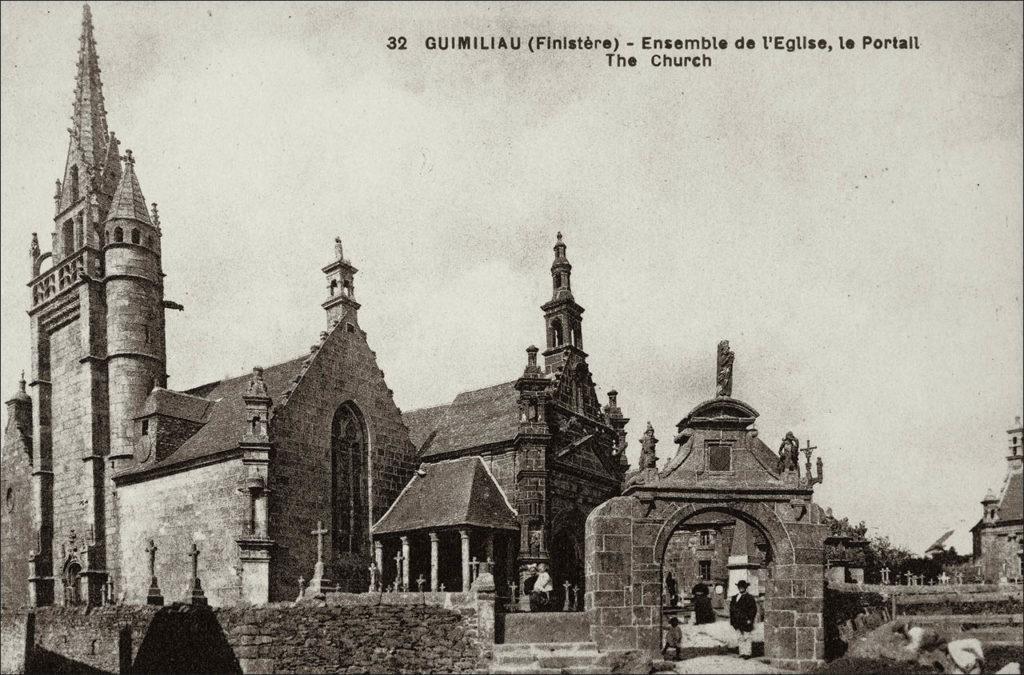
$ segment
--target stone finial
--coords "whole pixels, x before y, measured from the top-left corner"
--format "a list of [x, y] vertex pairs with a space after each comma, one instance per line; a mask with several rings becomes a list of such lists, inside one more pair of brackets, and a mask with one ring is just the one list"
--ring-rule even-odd
[[334, 242], [335, 252], [337, 260], [344, 260], [343, 245], [340, 237], [335, 237]]
[[618, 406], [617, 401], [618, 392], [613, 389], [607, 392], [608, 399], [608, 403], [604, 406], [603, 411], [608, 418], [621, 418], [623, 415], [620, 407]]
[[716, 379], [716, 396], [721, 397], [732, 397], [734, 352], [730, 349], [728, 340], [723, 340], [718, 343], [717, 354]]
[[33, 232], [31, 237], [30, 252], [30, 256], [34, 262], [41, 254], [37, 233]]
[[639, 470], [652, 469], [656, 469], [657, 461], [655, 446], [658, 442], [652, 424], [648, 421], [646, 429], [641, 439], [641, 453], [639, 465]]
[[249, 383], [246, 396], [268, 398], [268, 391], [263, 377], [264, 369], [257, 365], [253, 370]]
[[154, 225], [158, 228], [160, 227], [160, 221], [158, 209], [158, 204], [154, 201], [151, 205], [151, 214]]
[[537, 354], [540, 350], [534, 345], [530, 345], [526, 350], [528, 357], [528, 367], [537, 367]]
[[133, 155], [133, 151], [130, 149], [126, 149], [124, 157], [122, 158], [126, 164], [134, 166], [135, 161]]

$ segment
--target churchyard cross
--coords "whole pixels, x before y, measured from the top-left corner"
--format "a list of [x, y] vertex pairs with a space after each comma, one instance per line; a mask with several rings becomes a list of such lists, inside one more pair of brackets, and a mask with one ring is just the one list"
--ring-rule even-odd
[[567, 612], [570, 611], [570, 604], [571, 600], [570, 595], [570, 589], [572, 588], [572, 584], [567, 580], [563, 583], [564, 591], [564, 600], [563, 611]]
[[956, 583], [956, 584], [961, 585], [963, 584], [963, 580], [964, 576], [963, 573], [958, 571], [955, 575]]
[[298, 585], [299, 589], [296, 601], [297, 603], [303, 599], [305, 590], [305, 580], [303, 576], [298, 577]]
[[906, 581], [906, 585], [908, 586], [912, 585], [913, 577], [914, 577], [913, 573], [908, 570], [909, 571], [905, 572], [903, 576], [905, 577]]
[[200, 552], [195, 542], [193, 540], [189, 555], [192, 560], [192, 571], [191, 594], [190, 603], [196, 605], [208, 605], [198, 574], [198, 559]]
[[[149, 555], [149, 574], [151, 578], [150, 585], [147, 594], [147, 604], [154, 605], [163, 605], [163, 598], [155, 573], [155, 558], [158, 548], [155, 544], [154, 540], [150, 538], [146, 551]], [[113, 603], [112, 590], [112, 584], [110, 590], [110, 602]]]
[[943, 585], [947, 585], [949, 584], [950, 578], [948, 574], [944, 571], [943, 572], [939, 578], [941, 584]]
[[888, 585], [890, 582], [890, 574], [891, 570], [887, 566], [880, 569], [881, 575], [881, 581], [883, 585]]
[[445, 592], [445, 586], [442, 582], [439, 586], [440, 592], [443, 593]]
[[396, 570], [396, 576], [395, 585], [396, 591], [400, 591], [405, 590], [401, 585], [402, 573], [402, 563], [403, 557], [401, 551], [398, 551], [395, 556]]
[[155, 558], [158, 548], [155, 544], [154, 540], [150, 538], [146, 551], [149, 555], [149, 574], [152, 580], [152, 585], [156, 586], [155, 579]]
[[317, 523], [317, 528], [310, 533], [317, 537], [317, 561], [321, 563], [323, 562], [324, 539], [324, 535], [328, 533], [327, 529], [322, 526], [322, 521], [318, 520]]
[[574, 609], [578, 610], [582, 610], [579, 594], [580, 588], [574, 585], [572, 590], [573, 596], [573, 605]]
[[415, 580], [419, 591], [422, 593], [423, 591], [423, 587], [426, 582], [426, 580], [421, 572], [418, 576], [416, 580]]

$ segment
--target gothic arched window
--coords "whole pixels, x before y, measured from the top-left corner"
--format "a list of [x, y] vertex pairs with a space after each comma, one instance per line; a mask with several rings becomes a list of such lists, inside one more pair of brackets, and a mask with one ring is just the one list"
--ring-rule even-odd
[[123, 242], [124, 236], [123, 231], [121, 227], [116, 227], [114, 231], [114, 241], [118, 243]]
[[339, 407], [333, 418], [331, 434], [331, 488], [333, 531], [333, 546], [336, 554], [359, 553], [369, 554], [367, 463], [368, 447], [366, 429], [362, 415], [354, 403], [348, 402]]

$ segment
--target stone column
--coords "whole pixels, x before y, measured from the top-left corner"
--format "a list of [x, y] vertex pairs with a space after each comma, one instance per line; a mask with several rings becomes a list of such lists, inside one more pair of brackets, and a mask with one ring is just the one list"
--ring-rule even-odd
[[410, 587], [409, 577], [410, 579], [410, 564], [409, 559], [410, 553], [410, 549], [408, 536], [400, 536], [401, 543], [402, 561], [401, 569], [402, 573], [402, 589], [408, 591]]
[[384, 579], [385, 572], [384, 561], [383, 544], [381, 540], [374, 540], [374, 554], [375, 562], [380, 578], [380, 583], [383, 588], [385, 586]]
[[463, 529], [459, 531], [461, 542], [462, 583], [462, 591], [467, 593], [470, 589], [470, 545], [469, 530]]
[[439, 535], [435, 532], [429, 532], [430, 544], [430, 587], [432, 592], [437, 592], [439, 581]]
[[[488, 563], [494, 563], [494, 530], [490, 530], [486, 533], [485, 544], [485, 558]], [[493, 574], [493, 570], [489, 568], [487, 571]]]

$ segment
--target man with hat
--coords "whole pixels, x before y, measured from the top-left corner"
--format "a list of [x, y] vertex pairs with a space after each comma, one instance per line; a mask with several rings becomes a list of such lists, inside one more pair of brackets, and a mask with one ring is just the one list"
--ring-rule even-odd
[[752, 654], [752, 633], [757, 613], [757, 606], [756, 601], [747, 591], [749, 584], [745, 580], [739, 580], [736, 585], [739, 592], [730, 599], [730, 623], [738, 634], [739, 655], [748, 659]]

